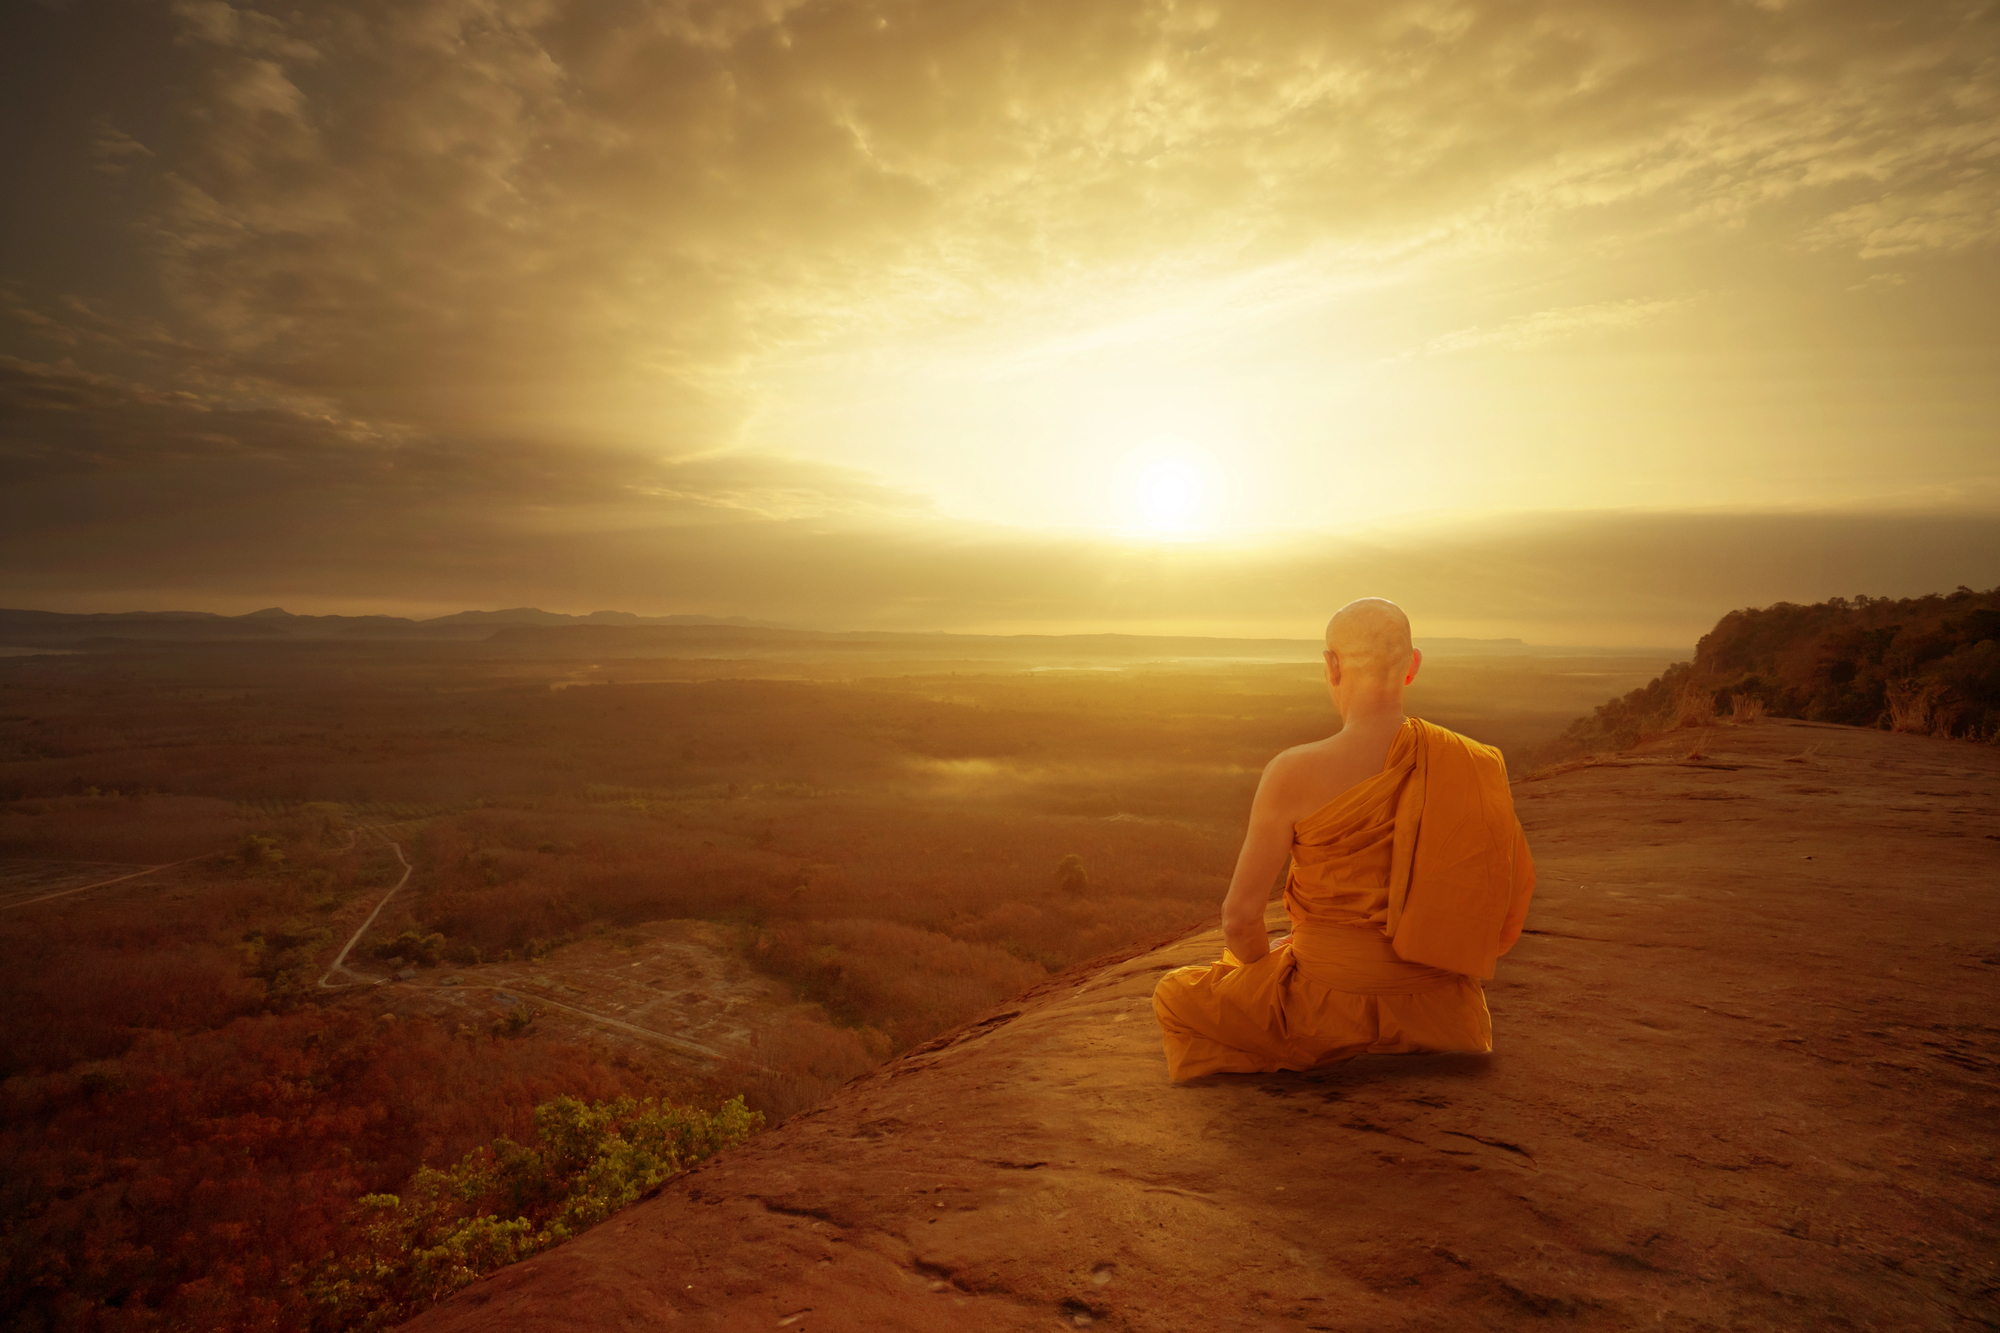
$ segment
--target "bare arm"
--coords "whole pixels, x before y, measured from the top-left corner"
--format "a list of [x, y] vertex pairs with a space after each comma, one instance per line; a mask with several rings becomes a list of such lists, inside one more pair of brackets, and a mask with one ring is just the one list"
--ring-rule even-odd
[[1244, 964], [1254, 963], [1270, 952], [1264, 920], [1271, 887], [1289, 859], [1294, 835], [1292, 823], [1285, 813], [1286, 756], [1281, 755], [1266, 766], [1252, 805], [1248, 827], [1221, 913], [1225, 945]]

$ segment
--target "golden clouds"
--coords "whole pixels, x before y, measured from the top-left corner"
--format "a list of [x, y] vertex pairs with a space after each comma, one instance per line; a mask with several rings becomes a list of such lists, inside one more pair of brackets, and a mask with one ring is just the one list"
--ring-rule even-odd
[[[622, 542], [725, 522], [866, 532], [885, 549], [959, 540], [945, 520], [1099, 540], [1127, 531], [1302, 541], [1410, 512], [1845, 502], [1992, 473], [1993, 198], [2000, 104], [1984, 71], [2000, 49], [1995, 20], [1979, 4], [1446, 2], [1193, 4], [1132, 0], [996, 3], [676, 3], [663, 0], [332, 0], [307, 6], [176, 0], [160, 41], [113, 43], [114, 0], [35, 18], [45, 48], [105, 62], [68, 142], [86, 174], [47, 178], [75, 215], [125, 210], [100, 286], [44, 279], [30, 238], [10, 254], [18, 315], [4, 341], [25, 408], [8, 448], [49, 513], [90, 510], [87, 458], [114, 457], [167, 493], [263, 494], [269, 510], [462, 514], [484, 542], [518, 531]], [[1021, 532], [979, 533], [1028, 580]]]

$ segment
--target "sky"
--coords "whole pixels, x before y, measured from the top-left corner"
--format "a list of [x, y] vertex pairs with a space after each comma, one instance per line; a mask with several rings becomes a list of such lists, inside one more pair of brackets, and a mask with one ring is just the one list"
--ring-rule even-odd
[[1314, 635], [1332, 608], [1361, 594], [1396, 597], [1425, 634], [1681, 646], [1734, 606], [2000, 585], [2000, 7], [1990, 0], [1303, 1], [945, 0], [858, 2], [17, 0], [0, 12], [0, 604], [57, 610], [184, 609], [441, 613], [479, 606], [740, 615], [826, 628]]

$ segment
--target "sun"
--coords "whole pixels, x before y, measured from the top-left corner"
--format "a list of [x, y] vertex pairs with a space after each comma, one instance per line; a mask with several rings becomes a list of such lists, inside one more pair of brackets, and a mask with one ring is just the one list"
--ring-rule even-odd
[[1154, 445], [1129, 457], [1122, 471], [1123, 509], [1129, 526], [1153, 537], [1193, 536], [1205, 530], [1213, 523], [1216, 487], [1213, 471], [1204, 457], [1189, 448]]
[[1162, 460], [1149, 465], [1142, 473], [1137, 486], [1136, 503], [1143, 521], [1148, 527], [1171, 530], [1188, 527], [1201, 508], [1203, 496], [1203, 479], [1194, 467], [1181, 460]]

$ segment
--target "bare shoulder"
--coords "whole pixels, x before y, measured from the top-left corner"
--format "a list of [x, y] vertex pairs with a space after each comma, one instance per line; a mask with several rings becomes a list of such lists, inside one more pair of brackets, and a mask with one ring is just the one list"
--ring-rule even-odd
[[1330, 757], [1329, 738], [1294, 746], [1278, 753], [1265, 766], [1260, 784], [1260, 796], [1266, 803], [1281, 808], [1296, 805], [1301, 798], [1324, 784], [1323, 777]]
[[1317, 771], [1328, 759], [1332, 737], [1294, 746], [1280, 752], [1267, 763], [1264, 770], [1266, 780], [1280, 780], [1297, 775]]
[[1344, 792], [1381, 771], [1392, 739], [1360, 729], [1346, 729], [1332, 736], [1290, 748], [1275, 756], [1266, 767], [1259, 789], [1258, 803], [1267, 814], [1296, 821], [1325, 806]]

